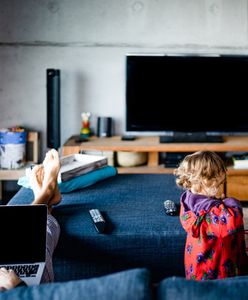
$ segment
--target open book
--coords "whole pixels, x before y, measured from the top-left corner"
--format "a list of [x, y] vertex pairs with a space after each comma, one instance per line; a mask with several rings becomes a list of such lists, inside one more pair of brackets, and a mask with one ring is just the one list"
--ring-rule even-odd
[[80, 175], [85, 174], [92, 171], [100, 168], [107, 165], [108, 164], [108, 160], [105, 156], [101, 156], [82, 154], [74, 154], [72, 155], [64, 156], [60, 158], [61, 166], [58, 178], [58, 182], [63, 182]]

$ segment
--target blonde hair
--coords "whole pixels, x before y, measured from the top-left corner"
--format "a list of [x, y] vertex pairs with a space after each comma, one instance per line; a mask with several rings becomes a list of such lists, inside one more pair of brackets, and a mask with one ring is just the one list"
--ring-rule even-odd
[[186, 156], [174, 173], [176, 177], [176, 184], [182, 188], [191, 190], [193, 192], [207, 195], [208, 196], [215, 196], [217, 193], [221, 185], [226, 179], [226, 167], [222, 159], [215, 152], [209, 151], [200, 151]]

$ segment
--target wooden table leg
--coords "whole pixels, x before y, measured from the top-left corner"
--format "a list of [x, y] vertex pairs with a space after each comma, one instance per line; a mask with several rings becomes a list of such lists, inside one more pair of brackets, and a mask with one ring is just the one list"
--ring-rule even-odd
[[157, 152], [148, 152], [148, 166], [150, 167], [154, 167], [158, 166], [158, 159], [159, 153]]

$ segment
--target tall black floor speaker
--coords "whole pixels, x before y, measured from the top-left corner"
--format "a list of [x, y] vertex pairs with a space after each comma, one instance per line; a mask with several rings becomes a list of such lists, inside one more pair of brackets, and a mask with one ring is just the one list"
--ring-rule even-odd
[[61, 137], [60, 128], [60, 70], [56, 69], [47, 69], [47, 74], [46, 72], [47, 78], [47, 147], [49, 148], [53, 148], [58, 149], [60, 146], [60, 135]]

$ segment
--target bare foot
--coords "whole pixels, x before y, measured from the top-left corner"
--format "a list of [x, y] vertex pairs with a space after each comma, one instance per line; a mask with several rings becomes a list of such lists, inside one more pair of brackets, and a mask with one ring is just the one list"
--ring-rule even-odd
[[60, 167], [60, 162], [58, 152], [53, 149], [47, 153], [42, 166], [37, 166], [32, 170], [31, 177], [31, 181], [35, 196], [35, 201], [34, 199], [33, 204], [47, 204], [50, 212], [52, 205], [58, 204], [61, 200], [61, 196], [58, 188], [57, 179]]
[[43, 179], [44, 185], [50, 186], [48, 187], [53, 190], [53, 197], [51, 197], [49, 202], [48, 205], [50, 208], [54, 205], [58, 204], [61, 200], [61, 195], [58, 186], [57, 180], [60, 168], [60, 161], [58, 152], [54, 149], [51, 149], [46, 155], [46, 156], [43, 162], [44, 170], [44, 181]]
[[44, 169], [43, 165], [38, 165], [33, 168], [31, 173], [30, 176], [30, 181], [31, 185], [34, 195], [34, 199], [33, 204], [44, 204], [48, 205], [49, 202], [51, 197], [53, 196], [54, 192], [52, 192], [46, 188], [45, 187], [43, 184], [44, 173]]
[[54, 194], [52, 198], [50, 198], [50, 200], [48, 204], [49, 208], [50, 207], [54, 205], [57, 205], [61, 200], [61, 193], [60, 193], [58, 185], [56, 185], [54, 192]]
[[35, 166], [34, 166], [29, 177], [30, 179], [31, 188], [32, 188], [35, 198], [39, 197], [41, 192], [43, 179], [44, 177], [44, 169], [42, 165], [37, 165]]
[[46, 182], [49, 184], [55, 181], [54, 179], [56, 178], [56, 181], [57, 183], [57, 179], [60, 168], [60, 161], [58, 153], [55, 149], [51, 149], [51, 150], [47, 152], [45, 158], [43, 162], [44, 170], [44, 183]]

